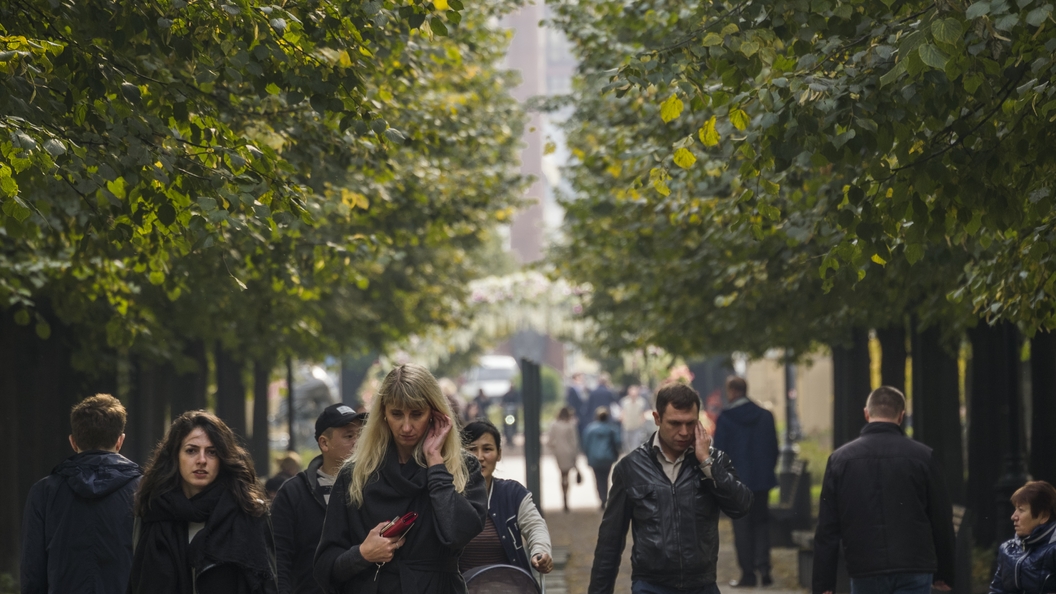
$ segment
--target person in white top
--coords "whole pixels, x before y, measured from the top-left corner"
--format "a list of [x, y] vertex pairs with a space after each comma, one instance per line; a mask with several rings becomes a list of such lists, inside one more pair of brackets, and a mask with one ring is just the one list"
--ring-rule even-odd
[[646, 416], [650, 414], [651, 409], [648, 399], [642, 394], [640, 385], [630, 385], [627, 390], [627, 394], [621, 399], [620, 404], [622, 413], [623, 445], [625, 453], [641, 445], [645, 439], [645, 428]]

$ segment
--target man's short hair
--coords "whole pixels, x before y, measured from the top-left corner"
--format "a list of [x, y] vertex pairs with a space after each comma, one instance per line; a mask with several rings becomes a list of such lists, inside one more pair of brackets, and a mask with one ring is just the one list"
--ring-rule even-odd
[[668, 403], [674, 408], [680, 410], [689, 410], [696, 406], [698, 413], [701, 406], [701, 402], [699, 394], [695, 389], [687, 385], [679, 383], [673, 383], [659, 389], [656, 395], [656, 411], [662, 417], [666, 410]]
[[1047, 514], [1050, 519], [1056, 517], [1056, 488], [1044, 481], [1030, 481], [1015, 491], [1011, 497], [1011, 501], [1014, 506], [1026, 505], [1030, 508], [1032, 517], [1037, 518]]
[[902, 392], [896, 388], [889, 386], [881, 386], [871, 392], [867, 399], [866, 408], [871, 418], [896, 419], [905, 411], [905, 397]]
[[125, 408], [118, 399], [108, 394], [99, 394], [86, 398], [72, 407], [70, 418], [73, 439], [80, 450], [103, 450], [112, 449], [124, 432], [127, 415]]
[[744, 396], [747, 392], [747, 385], [744, 379], [735, 375], [727, 377], [725, 384], [728, 397], [733, 391]]

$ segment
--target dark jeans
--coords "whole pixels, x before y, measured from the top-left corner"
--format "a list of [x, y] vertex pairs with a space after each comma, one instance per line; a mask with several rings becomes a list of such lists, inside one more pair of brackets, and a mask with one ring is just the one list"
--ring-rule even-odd
[[603, 507], [606, 504], [608, 495], [608, 485], [610, 473], [612, 465], [591, 466], [595, 476], [598, 494]]
[[737, 559], [742, 572], [742, 578], [750, 583], [755, 581], [755, 571], [765, 575], [771, 572], [769, 520], [768, 499], [769, 491], [754, 491], [752, 504], [746, 516], [732, 521]]
[[926, 573], [893, 573], [861, 578], [850, 578], [851, 594], [930, 594], [934, 575]]
[[656, 585], [640, 580], [633, 580], [631, 594], [721, 594], [717, 586], [713, 583], [700, 589], [690, 590], [678, 590], [664, 586]]

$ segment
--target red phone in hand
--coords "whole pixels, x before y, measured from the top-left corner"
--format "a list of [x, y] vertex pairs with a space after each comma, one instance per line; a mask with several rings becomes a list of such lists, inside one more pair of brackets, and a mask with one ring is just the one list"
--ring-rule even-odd
[[381, 531], [381, 536], [388, 538], [399, 537], [403, 535], [412, 527], [418, 516], [417, 512], [409, 512], [403, 516], [395, 518], [385, 527]]

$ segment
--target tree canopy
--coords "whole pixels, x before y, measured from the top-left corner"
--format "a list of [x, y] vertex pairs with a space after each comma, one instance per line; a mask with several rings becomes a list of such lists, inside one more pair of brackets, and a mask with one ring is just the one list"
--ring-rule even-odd
[[[43, 299], [66, 320], [85, 323], [85, 332], [116, 347], [140, 344], [146, 350], [178, 351], [180, 337], [228, 341], [253, 350], [374, 348], [431, 324], [450, 324], [466, 281], [476, 275], [472, 252], [513, 210], [526, 181], [513, 170], [524, 115], [509, 93], [517, 78], [498, 67], [509, 38], [490, 21], [516, 5], [501, 1], [468, 13], [459, 1], [332, 3], [306, 0], [270, 5], [253, 1], [67, 2], [19, 0], [0, 6], [0, 304], [15, 309], [18, 321], [29, 324]], [[45, 317], [37, 315], [39, 334], [47, 336]]]
[[[708, 320], [686, 347], [729, 347], [731, 336], [756, 349], [756, 335], [773, 346], [790, 344], [797, 337], [827, 340], [833, 332], [859, 324], [880, 325], [907, 312], [955, 325], [972, 324], [967, 314], [1018, 321], [1028, 330], [1054, 327], [1056, 269], [1047, 248], [1052, 238], [1053, 100], [1051, 4], [1033, 1], [982, 0], [971, 4], [900, 1], [780, 0], [776, 3], [553, 0], [554, 21], [572, 41], [582, 64], [568, 134], [577, 161], [570, 169], [576, 194], [569, 197], [569, 241], [556, 260], [578, 282], [594, 283], [593, 312], [621, 320], [630, 311], [656, 312], [655, 327], [672, 331], [694, 316]], [[621, 263], [604, 274], [592, 272], [591, 259]], [[626, 337], [632, 329], [609, 326]], [[594, 232], [592, 219], [607, 230]]]

